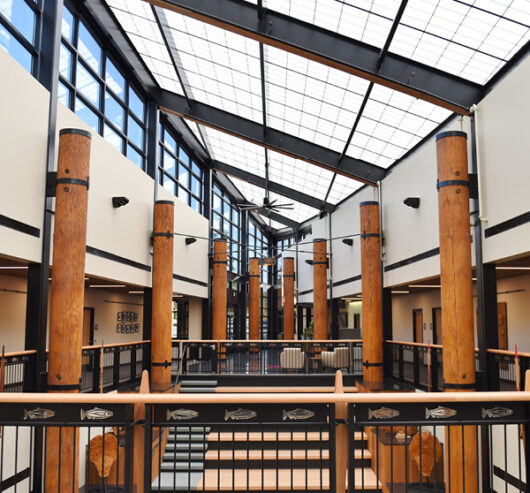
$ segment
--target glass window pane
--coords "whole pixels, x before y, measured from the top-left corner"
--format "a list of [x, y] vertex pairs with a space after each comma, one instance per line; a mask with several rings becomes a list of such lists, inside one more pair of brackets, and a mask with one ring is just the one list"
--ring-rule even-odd
[[84, 68], [82, 64], [78, 60], [77, 67], [76, 86], [78, 91], [79, 91], [91, 102], [99, 109], [99, 103], [100, 85], [87, 69]]
[[143, 169], [143, 165], [144, 159], [143, 161], [143, 156], [136, 151], [132, 146], [128, 146], [127, 153], [127, 157], [137, 166], [142, 169]]
[[119, 71], [107, 57], [106, 62], [106, 75], [105, 77], [107, 86], [123, 101], [125, 93], [125, 79]]
[[166, 151], [164, 153], [164, 168], [167, 174], [172, 175], [170, 176], [176, 177], [176, 161], [174, 157]]
[[128, 123], [128, 136], [129, 140], [135, 144], [135, 145], [141, 149], [144, 149], [144, 131], [141, 126], [137, 123], [135, 119], [129, 116]]
[[192, 197], [191, 200], [191, 206], [194, 210], [200, 214], [202, 211], [201, 202], [194, 197]]
[[179, 192], [178, 197], [185, 203], [189, 205], [190, 203], [190, 195], [188, 191], [181, 187], [179, 187]]
[[62, 20], [61, 31], [62, 35], [69, 41], [73, 44], [74, 21], [74, 17], [70, 11], [63, 5]]
[[106, 93], [105, 102], [105, 115], [107, 119], [108, 119], [123, 131], [124, 127], [124, 120], [125, 110], [115, 98], [108, 93]]
[[22, 0], [2, 0], [0, 3], [0, 11], [8, 20], [28, 41], [32, 43], [34, 42], [35, 23], [35, 14], [31, 8]]
[[176, 185], [174, 181], [170, 178], [165, 175], [164, 176], [164, 185], [163, 185], [166, 190], [170, 191], [171, 194], [176, 195]]
[[199, 177], [201, 177], [202, 173], [201, 174], [201, 169], [195, 161], [192, 161], [192, 169], [193, 173], [194, 173]]
[[192, 174], [191, 181], [191, 190], [192, 194], [193, 194], [200, 197], [201, 195], [201, 182], [193, 175]]
[[184, 164], [189, 167], [190, 165], [190, 159], [188, 155], [184, 149], [180, 147], [179, 152], [179, 157]]
[[213, 220], [212, 225], [213, 229], [220, 230], [221, 228], [221, 218], [218, 214], [214, 213], [213, 216]]
[[114, 148], [120, 152], [123, 152], [123, 139], [111, 128], [107, 125], [105, 125], [104, 128], [104, 137]]
[[32, 73], [32, 67], [33, 57], [30, 52], [27, 51], [18, 40], [14, 37], [0, 24], [0, 47], [4, 49], [19, 63], [29, 72]]
[[179, 183], [187, 188], [189, 188], [189, 171], [186, 167], [181, 164], [179, 166]]
[[97, 132], [99, 132], [99, 117], [83, 103], [80, 99], [76, 98], [75, 107], [75, 113], [82, 119], [92, 128]]
[[215, 194], [214, 193], [213, 200], [213, 209], [216, 211], [220, 213], [222, 212], [222, 202], [220, 197]]
[[102, 51], [98, 44], [83, 24], [84, 23], [79, 23], [78, 51], [90, 67], [91, 66], [99, 75], [100, 73]]
[[133, 89], [129, 86], [129, 107], [141, 121], [144, 121], [144, 103]]
[[167, 147], [168, 147], [176, 154], [177, 151], [176, 142], [175, 140], [167, 130], [164, 130], [163, 135], [164, 142]]
[[64, 85], [60, 82], [59, 81], [58, 88], [58, 100], [63, 103], [66, 107], [69, 107], [70, 95], [70, 90]]
[[62, 43], [60, 49], [59, 70], [60, 74], [69, 81], [71, 81], [72, 73], [72, 60], [73, 56], [69, 49]]

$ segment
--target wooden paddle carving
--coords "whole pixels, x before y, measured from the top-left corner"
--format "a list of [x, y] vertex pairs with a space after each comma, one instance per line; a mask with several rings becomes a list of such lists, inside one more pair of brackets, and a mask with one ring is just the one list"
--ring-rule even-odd
[[434, 467], [434, 464], [440, 460], [442, 455], [442, 448], [440, 443], [437, 438], [432, 435], [429, 431], [423, 431], [421, 434], [419, 433], [414, 436], [410, 444], [409, 449], [411, 456], [417, 464], [419, 470], [421, 465], [421, 475], [428, 481]]
[[100, 477], [107, 478], [110, 472], [110, 470], [116, 460], [118, 447], [117, 446], [117, 439], [115, 435], [109, 433], [105, 433], [104, 440], [102, 435], [98, 435], [90, 440], [90, 448], [89, 459], [95, 466]]

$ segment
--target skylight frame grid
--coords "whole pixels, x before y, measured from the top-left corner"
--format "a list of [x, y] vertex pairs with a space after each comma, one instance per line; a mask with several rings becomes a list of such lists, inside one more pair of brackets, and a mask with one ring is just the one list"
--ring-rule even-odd
[[168, 51], [150, 5], [142, 0], [106, 0], [109, 6], [136, 49], [146, 64], [159, 86], [183, 96], [183, 89], [179, 81]]
[[359, 189], [365, 184], [339, 174], [337, 174], [328, 195], [328, 201], [336, 205], [338, 203], [346, 198]]
[[179, 71], [183, 78], [188, 97], [257, 122], [262, 122], [261, 97], [261, 82], [259, 60], [259, 42], [172, 11], [165, 11], [166, 29], [175, 47], [175, 58]]
[[482, 85], [486, 84], [512, 57], [530, 38], [530, 9], [516, 8], [517, 2], [513, 0], [454, 0], [410, 0], [390, 47], [390, 51]]
[[267, 124], [276, 129], [339, 152], [343, 150], [369, 84], [366, 80], [351, 75], [344, 72], [273, 47], [266, 46], [264, 51], [265, 67], [265, 89], [267, 112]]

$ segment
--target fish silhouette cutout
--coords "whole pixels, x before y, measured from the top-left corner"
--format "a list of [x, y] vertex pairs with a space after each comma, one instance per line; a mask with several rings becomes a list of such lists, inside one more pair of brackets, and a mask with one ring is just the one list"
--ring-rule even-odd
[[400, 412], [394, 409], [389, 408], [384, 406], [376, 410], [368, 409], [368, 419], [392, 419], [400, 415]]
[[168, 421], [172, 420], [171, 419], [179, 421], [186, 420], [190, 420], [195, 418], [199, 416], [198, 412], [194, 410], [181, 408], [176, 410], [172, 411], [167, 410], [166, 419]]
[[498, 406], [488, 409], [482, 408], [482, 418], [499, 418], [508, 416], [513, 414], [513, 410], [508, 408]]
[[248, 420], [256, 417], [256, 412], [239, 408], [239, 409], [232, 411], [225, 410], [225, 421], [232, 420], [236, 421], [243, 420]]
[[113, 416], [113, 412], [111, 411], [96, 407], [87, 411], [81, 408], [80, 415], [82, 420], [88, 419], [89, 420], [102, 420], [107, 419]]
[[286, 419], [293, 420], [303, 420], [308, 419], [314, 416], [315, 412], [305, 409], [298, 408], [290, 411], [282, 410], [282, 417], [283, 421], [288, 420]]
[[425, 408], [426, 414], [426, 419], [431, 418], [444, 419], [455, 416], [458, 412], [454, 410], [440, 405], [436, 408], [432, 409]]
[[33, 420], [42, 420], [50, 418], [55, 416], [55, 411], [47, 409], [43, 409], [39, 407], [29, 411], [24, 408], [24, 415], [23, 419], [26, 420], [28, 419]]

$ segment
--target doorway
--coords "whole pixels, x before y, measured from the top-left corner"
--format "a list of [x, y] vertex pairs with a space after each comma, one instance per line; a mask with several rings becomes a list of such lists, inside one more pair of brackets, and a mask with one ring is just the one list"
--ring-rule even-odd
[[91, 307], [84, 307], [83, 312], [83, 325], [82, 346], [92, 346], [94, 343], [94, 317], [95, 309]]
[[423, 309], [413, 309], [413, 342], [419, 343], [423, 343]]
[[443, 333], [442, 324], [441, 307], [435, 307], [432, 312], [433, 328], [433, 343], [441, 345], [443, 344], [443, 340], [442, 335]]

